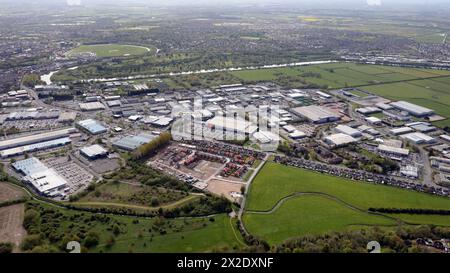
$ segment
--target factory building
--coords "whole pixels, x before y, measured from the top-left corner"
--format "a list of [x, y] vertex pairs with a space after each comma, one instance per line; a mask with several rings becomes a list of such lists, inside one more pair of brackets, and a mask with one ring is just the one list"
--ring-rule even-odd
[[338, 125], [335, 129], [336, 132], [345, 134], [351, 136], [355, 138], [357, 137], [361, 137], [362, 135], [362, 133], [360, 131], [346, 125]]
[[396, 128], [389, 131], [394, 135], [400, 135], [412, 132], [415, 131], [412, 128], [408, 127], [399, 127], [401, 128]]
[[340, 115], [333, 111], [325, 107], [314, 105], [309, 105], [311, 106], [306, 106], [294, 108], [292, 110], [294, 113], [300, 116], [304, 117], [313, 122], [317, 124], [337, 121], [341, 118]]
[[356, 112], [360, 113], [364, 115], [367, 115], [381, 112], [381, 109], [376, 107], [367, 107], [363, 108], [360, 108], [356, 109]]
[[445, 134], [441, 135], [440, 134], [440, 138], [446, 141], [450, 142], [450, 136]]
[[128, 136], [120, 139], [114, 142], [113, 141], [113, 146], [117, 147], [124, 150], [131, 151], [135, 150], [135, 149], [144, 144], [151, 142], [157, 136], [143, 133], [135, 136]]
[[307, 135], [303, 132], [298, 130], [294, 130], [293, 132], [289, 134], [289, 136], [290, 138], [295, 140], [305, 138], [306, 136]]
[[347, 145], [353, 143], [357, 142], [358, 140], [349, 135], [341, 133], [337, 133], [337, 134], [330, 135], [324, 138], [325, 143], [333, 147], [339, 147]]
[[364, 119], [370, 124], [375, 125], [380, 125], [382, 122], [382, 120], [376, 117], [368, 117]]
[[83, 120], [78, 122], [77, 125], [78, 126], [82, 129], [94, 135], [101, 134], [107, 132], [107, 128], [105, 127], [99, 122], [95, 120], [91, 119], [86, 119], [88, 120]]
[[101, 146], [97, 144], [96, 144], [86, 147], [85, 147], [80, 150], [80, 154], [91, 160], [93, 160], [106, 157], [108, 155], [108, 151]]
[[430, 109], [414, 104], [404, 101], [398, 101], [396, 102], [392, 102], [391, 104], [393, 107], [402, 111], [405, 111], [414, 116], [420, 117], [424, 117], [428, 116], [433, 115], [434, 111]]
[[21, 146], [4, 150], [0, 151], [0, 156], [1, 158], [5, 158], [22, 155], [26, 153], [34, 152], [36, 151], [49, 149], [63, 146], [67, 145], [71, 143], [71, 139], [68, 137], [63, 137], [65, 138], [61, 138], [53, 140], [36, 143], [28, 145]]
[[385, 154], [391, 156], [391, 155], [396, 156], [400, 156], [405, 157], [409, 155], [409, 151], [410, 150], [397, 147], [388, 146], [383, 144], [380, 144], [377, 149], [380, 153]]
[[36, 158], [32, 157], [24, 160], [18, 161], [12, 164], [15, 170], [25, 175], [23, 178], [24, 181], [30, 184], [41, 194], [47, 196], [56, 196], [62, 194], [59, 192], [67, 187], [67, 181], [53, 170], [44, 165], [41, 161]]
[[38, 134], [21, 137], [10, 139], [0, 141], [0, 150], [5, 150], [5, 149], [17, 147], [42, 142], [57, 139], [69, 136], [72, 133], [76, 131], [76, 129], [74, 128], [68, 128], [66, 129], [65, 129]]
[[412, 178], [416, 178], [415, 179], [419, 177], [419, 172], [417, 167], [410, 165], [406, 165], [408, 166], [402, 166], [400, 169], [400, 173], [405, 176]]
[[418, 132], [414, 132], [416, 133], [411, 133], [403, 135], [400, 137], [402, 138], [415, 143], [416, 144], [430, 144], [435, 142], [436, 140], [436, 139], [425, 134]]
[[100, 102], [88, 102], [86, 103], [79, 103], [79, 106], [82, 111], [87, 111], [104, 110], [105, 108], [105, 106]]
[[251, 123], [241, 118], [236, 118], [217, 116], [205, 122], [207, 127], [216, 131], [222, 131], [228, 134], [248, 134], [252, 135], [257, 131], [257, 127], [251, 125]]

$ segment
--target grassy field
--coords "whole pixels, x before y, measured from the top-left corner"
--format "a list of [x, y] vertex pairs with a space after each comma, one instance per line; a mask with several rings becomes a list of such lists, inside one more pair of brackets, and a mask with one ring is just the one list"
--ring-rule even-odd
[[[450, 71], [372, 65], [366, 65], [350, 63], [335, 63], [329, 64], [284, 68], [239, 71], [231, 72], [232, 75], [244, 81], [274, 81], [283, 84], [288, 84], [289, 82], [318, 85], [322, 88], [332, 88], [334, 89], [346, 87], [359, 86], [363, 89], [380, 96], [393, 100], [405, 100], [435, 110], [437, 114], [446, 117], [450, 117]], [[442, 127], [450, 126], [450, 120], [435, 122], [435, 125]], [[357, 95], [364, 97], [367, 95], [359, 91]]]
[[70, 57], [82, 53], [93, 53], [97, 55], [95, 56], [102, 57], [118, 57], [125, 56], [142, 55], [154, 51], [154, 48], [150, 48], [141, 46], [128, 45], [108, 44], [100, 44], [96, 45], [82, 45], [72, 50], [67, 53]]
[[437, 77], [445, 75], [450, 75], [450, 71], [423, 69], [394, 67], [375, 65], [369, 65], [349, 63], [334, 63], [328, 64], [297, 67], [267, 69], [253, 70], [248, 70], [229, 72], [234, 76], [244, 81], [282, 81], [283, 78], [289, 78], [293, 80], [301, 80], [307, 83], [321, 85], [331, 88], [340, 88], [348, 86], [356, 86], [377, 84], [418, 79]]
[[[210, 221], [206, 218], [183, 220], [178, 219], [174, 220], [165, 220], [176, 229], [183, 226], [182, 230], [177, 232], [171, 231], [164, 235], [158, 234], [154, 234], [150, 235], [146, 230], [152, 221], [150, 220], [141, 220], [137, 225], [132, 223], [132, 218], [128, 219], [120, 219], [127, 224], [127, 232], [116, 237], [116, 243], [111, 247], [106, 247], [102, 244], [91, 251], [96, 252], [111, 252], [115, 253], [120, 252], [143, 252], [147, 253], [168, 252], [208, 252], [231, 249], [235, 247], [242, 247], [242, 239], [239, 233], [235, 228], [235, 222], [225, 215], [219, 215], [214, 217], [214, 222]], [[98, 232], [105, 232], [105, 228], [99, 227]], [[106, 236], [101, 240], [107, 240]]]
[[[445, 117], [450, 117], [450, 78], [443, 78], [420, 80], [387, 84], [383, 84], [364, 87], [363, 89], [371, 92], [377, 95], [393, 100], [404, 100], [426, 107], [433, 109], [438, 114]], [[450, 120], [446, 120], [436, 125], [450, 125]]]
[[[225, 214], [220, 214], [209, 217], [179, 218], [170, 219], [158, 217], [150, 218], [142, 218], [114, 215], [103, 215], [51, 207], [42, 203], [31, 202], [28, 206], [29, 210], [38, 211], [38, 223], [33, 226], [33, 230], [45, 230], [51, 227], [52, 235], [51, 239], [44, 232], [40, 233], [44, 244], [51, 244], [58, 247], [64, 246], [64, 238], [68, 236], [86, 246], [84, 238], [88, 234], [97, 234], [98, 238], [97, 244], [84, 249], [88, 252], [141, 252], [145, 253], [166, 252], [204, 252], [223, 251], [244, 247], [243, 239], [236, 229], [236, 220], [230, 218]], [[76, 239], [70, 236], [79, 236]]]
[[353, 226], [357, 227], [362, 226], [370, 226], [374, 225], [381, 226], [391, 226], [396, 225], [396, 221], [382, 216], [374, 215], [355, 210], [337, 202], [321, 196], [307, 195], [292, 198], [288, 200], [278, 209], [269, 215], [265, 214], [247, 214], [245, 217], [246, 226], [251, 233], [268, 239], [269, 243], [280, 243], [290, 237], [300, 234], [308, 234], [312, 235], [325, 233], [331, 230], [337, 231], [341, 231]]
[[[250, 188], [244, 222], [250, 233], [261, 237], [272, 243], [278, 243], [290, 237], [322, 233], [368, 225], [395, 225], [397, 220], [366, 213], [370, 207], [379, 208], [411, 208], [450, 209], [450, 199], [438, 197], [430, 195], [391, 187], [359, 182], [322, 174], [297, 168], [284, 166], [274, 163], [267, 163], [257, 176]], [[430, 216], [398, 214], [396, 215], [388, 215], [410, 224], [425, 224], [450, 225], [450, 216]], [[288, 199], [284, 199], [294, 193], [313, 193], [313, 194], [294, 196]], [[267, 223], [281, 223], [276, 225]]]

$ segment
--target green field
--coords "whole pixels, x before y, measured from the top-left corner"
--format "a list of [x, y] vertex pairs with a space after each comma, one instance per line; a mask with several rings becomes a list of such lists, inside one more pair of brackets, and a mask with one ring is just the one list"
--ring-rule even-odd
[[[403, 221], [409, 224], [427, 224], [450, 225], [450, 216], [439, 216], [409, 215], [403, 214], [391, 215], [394, 219], [367, 213], [369, 207], [380, 208], [411, 208], [450, 209], [450, 199], [430, 195], [386, 186], [358, 182], [274, 163], [267, 163], [254, 180], [250, 188], [244, 220], [244, 224], [253, 235], [260, 236], [271, 243], [279, 243], [290, 237], [339, 231], [359, 226], [382, 225], [380, 226], [395, 225], [397, 221]], [[279, 201], [297, 193], [309, 193], [304, 195], [293, 196], [283, 202]]]
[[[41, 245], [49, 244], [65, 251], [65, 239], [80, 241], [86, 252], [143, 252], [147, 253], [164, 252], [202, 252], [225, 251], [245, 246], [243, 239], [236, 229], [236, 219], [232, 219], [225, 214], [220, 214], [208, 217], [178, 218], [164, 218], [160, 217], [144, 218], [106, 214], [98, 214], [55, 208], [42, 203], [32, 202], [28, 204], [26, 214], [31, 211], [37, 211], [36, 222], [31, 226], [29, 234], [39, 234], [42, 240]], [[95, 245], [87, 246], [83, 238], [92, 233], [97, 234], [99, 242]], [[51, 228], [51, 235], [45, 232]]]
[[334, 230], [339, 231], [344, 230], [350, 227], [371, 226], [375, 225], [382, 226], [391, 226], [396, 225], [396, 221], [382, 216], [375, 215], [355, 210], [337, 202], [321, 196], [307, 195], [292, 198], [288, 200], [281, 206], [271, 214], [247, 214], [245, 217], [245, 223], [247, 228], [251, 233], [268, 239], [269, 243], [280, 243], [290, 237], [302, 234], [322, 234]]
[[[438, 114], [445, 117], [450, 117], [450, 78], [448, 77], [434, 79], [418, 80], [413, 81], [369, 86], [364, 87], [363, 89], [371, 92], [377, 95], [393, 100], [405, 100], [434, 110]], [[445, 126], [450, 125], [450, 120], [445, 120], [436, 125]]]
[[[391, 100], [405, 100], [435, 110], [436, 113], [444, 117], [450, 117], [450, 71], [373, 65], [368, 65], [349, 63], [334, 63], [328, 64], [298, 67], [267, 69], [239, 71], [231, 72], [232, 75], [244, 81], [274, 81], [283, 84], [300, 83], [317, 85], [322, 88], [332, 88], [355, 87], [359, 86], [362, 89]], [[437, 122], [434, 124], [441, 127], [450, 126], [450, 119]], [[364, 97], [368, 95], [361, 92], [355, 91], [357, 95]]]
[[252, 70], [246, 70], [229, 72], [234, 76], [239, 78], [244, 81], [281, 81], [286, 77], [292, 80], [301, 80], [311, 84], [323, 85], [329, 88], [341, 88], [349, 86], [359, 86], [410, 80], [437, 77], [445, 75], [450, 75], [450, 71], [436, 70], [413, 68], [407, 68], [349, 63], [333, 63], [329, 64], [315, 65], [296, 67]]
[[154, 48], [150, 47], [136, 46], [130, 45], [106, 44], [100, 44], [96, 45], [82, 45], [72, 50], [67, 53], [68, 56], [74, 56], [78, 54], [85, 53], [94, 53], [98, 57], [113, 57], [130, 56], [141, 55], [149, 53], [154, 51]]
[[[230, 250], [235, 247], [243, 247], [243, 241], [238, 231], [234, 229], [235, 222], [225, 215], [219, 215], [214, 217], [215, 221], [211, 223], [207, 218], [193, 219], [184, 221], [180, 219], [171, 220], [167, 220], [173, 227], [181, 226], [185, 226], [182, 231], [176, 232], [169, 232], [164, 235], [157, 234], [151, 235], [146, 234], [145, 230], [150, 224], [152, 220], [140, 220], [140, 224], [137, 225], [132, 223], [133, 218], [125, 219], [121, 220], [127, 222], [127, 232], [116, 237], [116, 242], [113, 246], [108, 248], [101, 244], [96, 248], [91, 251], [96, 252], [100, 251], [104, 252], [121, 253], [130, 251], [137, 252], [153, 253], [162, 252], [166, 253], [177, 252], [209, 252], [221, 250]], [[105, 229], [99, 228], [99, 232], [105, 232]], [[107, 240], [106, 236], [101, 240]]]

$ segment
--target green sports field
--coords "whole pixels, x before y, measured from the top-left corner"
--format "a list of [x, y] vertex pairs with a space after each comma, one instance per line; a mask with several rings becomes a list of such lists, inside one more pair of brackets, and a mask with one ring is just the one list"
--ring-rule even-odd
[[[369, 207], [380, 208], [409, 208], [450, 209], [450, 199], [430, 195], [391, 187], [349, 180], [292, 167], [285, 166], [274, 163], [267, 163], [254, 180], [250, 188], [246, 210], [244, 217], [244, 223], [250, 233], [261, 237], [271, 243], [280, 243], [287, 238], [312, 234], [321, 234], [333, 231], [340, 231], [357, 227], [372, 226], [385, 226], [396, 225], [400, 220], [409, 224], [425, 224], [450, 225], [450, 216], [442, 216], [408, 215], [400, 214], [383, 216], [368, 213]], [[298, 196], [291, 196], [297, 192]]]
[[149, 47], [138, 46], [132, 45], [108, 44], [100, 44], [96, 45], [82, 45], [72, 50], [67, 53], [68, 56], [72, 56], [83, 53], [94, 53], [98, 57], [113, 57], [130, 56], [141, 55], [153, 52], [155, 48]]

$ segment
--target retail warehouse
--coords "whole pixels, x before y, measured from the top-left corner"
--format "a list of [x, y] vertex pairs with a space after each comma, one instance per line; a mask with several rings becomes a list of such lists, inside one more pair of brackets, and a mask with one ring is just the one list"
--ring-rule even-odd
[[306, 106], [294, 108], [292, 110], [294, 113], [300, 116], [304, 117], [313, 122], [318, 124], [323, 123], [338, 121], [341, 117], [338, 114], [331, 110], [327, 108], [322, 106], [310, 105], [311, 106]]
[[23, 178], [24, 181], [30, 184], [41, 194], [48, 196], [56, 196], [62, 194], [59, 192], [67, 187], [67, 181], [59, 175], [52, 169], [50, 169], [46, 166], [37, 158], [32, 157], [27, 159], [16, 162], [12, 164], [15, 170], [25, 175]]
[[0, 150], [4, 150], [10, 148], [33, 144], [61, 138], [68, 137], [72, 133], [76, 132], [76, 128], [69, 128], [65, 129], [59, 130], [38, 134], [25, 136], [12, 139], [8, 139], [0, 141]]

